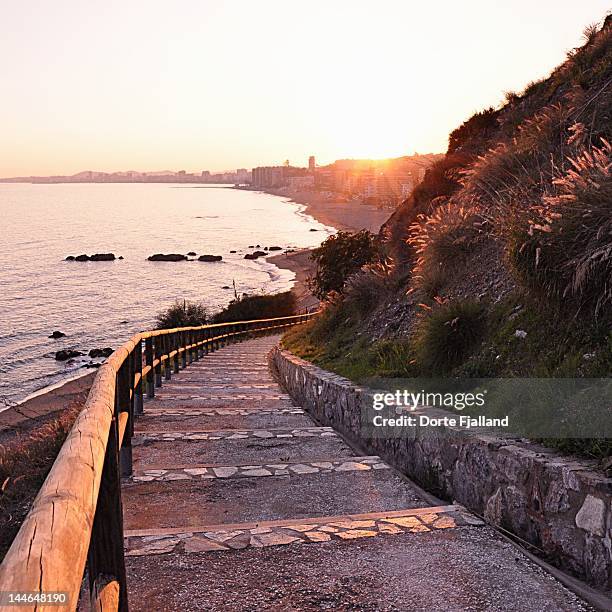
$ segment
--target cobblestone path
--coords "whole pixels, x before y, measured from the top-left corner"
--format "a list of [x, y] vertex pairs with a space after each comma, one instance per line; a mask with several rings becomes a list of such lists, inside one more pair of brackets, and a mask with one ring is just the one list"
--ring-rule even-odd
[[181, 610], [582, 610], [580, 601], [480, 521], [459, 506], [436, 503], [378, 457], [359, 454], [331, 428], [318, 426], [276, 383], [267, 366], [267, 355], [279, 337], [265, 337], [226, 347], [190, 365], [157, 390], [156, 397], [145, 404], [145, 413], [137, 421], [134, 444], [134, 473], [123, 485], [124, 526], [131, 610]]

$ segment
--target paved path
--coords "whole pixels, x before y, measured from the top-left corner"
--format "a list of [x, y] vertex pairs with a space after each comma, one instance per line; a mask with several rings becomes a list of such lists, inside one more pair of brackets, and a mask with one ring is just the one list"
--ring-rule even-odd
[[266, 337], [227, 347], [191, 365], [159, 389], [155, 399], [145, 404], [145, 415], [138, 420], [134, 442], [134, 475], [124, 483], [123, 497], [131, 610], [450, 610], [584, 610], [576, 598], [478, 520], [457, 506], [437, 505], [377, 456], [359, 456], [332, 428], [320, 427], [273, 381], [265, 358], [279, 337]]

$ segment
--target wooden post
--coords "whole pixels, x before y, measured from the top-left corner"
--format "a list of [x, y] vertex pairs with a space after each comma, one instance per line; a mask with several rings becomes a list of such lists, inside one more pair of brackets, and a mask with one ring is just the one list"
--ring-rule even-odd
[[134, 410], [135, 414], [143, 414], [143, 392], [142, 369], [142, 342], [138, 341], [132, 353], [132, 360], [133, 366], [132, 370], [133, 374], [131, 380], [132, 385], [134, 385], [134, 379], [136, 374], [141, 374], [138, 382], [134, 387], [133, 400]]
[[198, 343], [199, 343], [200, 337], [200, 330], [194, 330], [193, 333], [193, 340], [196, 345], [194, 348], [194, 359], [195, 361], [199, 361], [200, 357], [200, 347]]
[[172, 349], [171, 340], [171, 336], [166, 333], [163, 337], [163, 352], [167, 357], [164, 363], [165, 379], [167, 380], [171, 380], [172, 372], [170, 353]]
[[163, 353], [162, 344], [161, 340], [162, 336], [154, 336], [154, 353], [155, 357], [158, 361], [158, 363], [155, 367], [155, 387], [162, 387], [162, 370], [161, 357]]
[[133, 431], [133, 412], [131, 407], [129, 379], [129, 359], [126, 359], [120, 368], [116, 376], [116, 385], [115, 396], [116, 412], [117, 416], [121, 413], [125, 413], [129, 416], [120, 449], [120, 465], [122, 477], [129, 477], [132, 473], [132, 462], [131, 431]]
[[[179, 333], [180, 343], [181, 348], [185, 349], [186, 345], [187, 345], [186, 338], [186, 331], [181, 331], [177, 333]], [[187, 367], [187, 353], [184, 349], [181, 355], [181, 368], [183, 369]]]
[[145, 355], [146, 365], [150, 367], [146, 377], [146, 382], [147, 398], [154, 398], [155, 394], [155, 390], [153, 366], [153, 340], [150, 336], [145, 339]]
[[126, 568], [125, 568], [121, 486], [119, 468], [118, 425], [118, 414], [115, 408], [115, 415], [111, 424], [102, 473], [97, 505], [92, 530], [88, 555], [88, 571], [90, 594], [96, 594], [99, 590], [99, 579], [103, 576], [113, 576], [119, 585], [118, 610], [122, 612], [128, 612]]
[[209, 342], [210, 333], [210, 329], [206, 327], [203, 331], [203, 336], [204, 342], [203, 347], [204, 351], [204, 355], [208, 355], [210, 351]]
[[175, 374], [178, 374], [180, 370], [179, 357], [178, 349], [179, 345], [178, 339], [179, 337], [177, 332], [173, 332], [171, 336], [171, 347], [173, 351], [177, 351], [173, 358], [173, 369]]

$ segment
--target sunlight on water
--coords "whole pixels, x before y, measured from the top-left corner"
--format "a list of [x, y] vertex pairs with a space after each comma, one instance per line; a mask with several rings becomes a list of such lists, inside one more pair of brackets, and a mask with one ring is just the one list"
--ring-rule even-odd
[[[82, 358], [69, 365], [54, 361], [54, 351], [67, 347], [84, 351], [105, 346], [116, 347], [134, 332], [152, 327], [156, 313], [177, 299], [201, 300], [213, 312], [228, 303], [234, 291], [221, 288], [235, 280], [238, 292], [277, 292], [290, 288], [294, 274], [262, 260], [248, 261], [243, 258], [250, 245], [296, 247], [316, 246], [328, 235], [327, 231], [311, 232], [310, 228], [328, 229], [301, 213], [301, 207], [270, 195], [222, 187], [157, 184], [77, 184], [51, 185], [1, 184], [0, 189], [0, 209], [3, 241], [0, 245], [0, 267], [2, 275], [0, 338], [0, 398], [18, 400], [36, 390], [81, 371], [90, 358]], [[187, 262], [148, 262], [145, 258], [154, 253], [189, 253], [223, 255], [221, 263]], [[126, 259], [112, 262], [65, 262], [65, 256], [109, 252]], [[47, 336], [55, 329], [67, 333], [66, 339], [52, 340]]]

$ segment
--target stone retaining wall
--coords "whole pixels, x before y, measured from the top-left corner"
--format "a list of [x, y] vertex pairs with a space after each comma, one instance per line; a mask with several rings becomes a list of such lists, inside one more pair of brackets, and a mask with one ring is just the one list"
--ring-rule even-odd
[[[334, 427], [368, 454], [378, 455], [426, 489], [444, 499], [457, 502], [545, 551], [552, 563], [605, 591], [612, 590], [612, 479], [592, 470], [593, 463], [565, 457], [543, 447], [522, 441], [448, 430], [437, 437], [419, 435], [418, 428], [414, 438], [362, 438], [361, 408], [372, 405], [372, 390], [357, 386], [347, 379], [321, 369], [277, 347], [271, 355], [271, 361], [281, 383], [292, 397], [324, 425]], [[439, 416], [443, 411], [424, 407], [419, 412]]]

